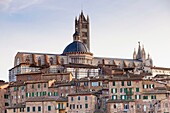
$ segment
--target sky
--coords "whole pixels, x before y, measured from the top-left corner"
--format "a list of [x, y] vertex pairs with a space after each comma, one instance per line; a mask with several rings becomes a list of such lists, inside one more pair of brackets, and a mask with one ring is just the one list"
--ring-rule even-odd
[[154, 66], [170, 68], [170, 7], [170, 0], [0, 0], [0, 54], [1, 52], [0, 61], [0, 79], [3, 80], [8, 81], [8, 70], [14, 66], [14, 58], [17, 52], [35, 52], [44, 53], [61, 54], [67, 45], [72, 42], [72, 36], [74, 32], [74, 20], [81, 12], [82, 9], [85, 16], [89, 15], [90, 21], [90, 35], [91, 51], [95, 56], [100, 57], [125, 58], [133, 58], [133, 52], [135, 47], [137, 51], [138, 44], [139, 40], [141, 42], [141, 46], [143, 45], [147, 54], [149, 53], [153, 60]]

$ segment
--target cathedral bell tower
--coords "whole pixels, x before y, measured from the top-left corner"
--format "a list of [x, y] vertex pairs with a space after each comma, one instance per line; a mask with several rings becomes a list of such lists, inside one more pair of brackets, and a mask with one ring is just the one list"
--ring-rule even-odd
[[[79, 16], [78, 21], [76, 16], [75, 21], [75, 32], [78, 32], [80, 36], [80, 41], [84, 43], [90, 51], [90, 40], [89, 25], [89, 19], [88, 15], [86, 19], [83, 13], [83, 11], [81, 11], [81, 14]], [[75, 40], [74, 38], [73, 40]]]

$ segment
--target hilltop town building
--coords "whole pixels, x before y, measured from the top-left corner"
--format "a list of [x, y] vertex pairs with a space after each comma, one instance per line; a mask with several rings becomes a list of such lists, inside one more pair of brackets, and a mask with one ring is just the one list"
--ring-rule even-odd
[[18, 52], [15, 57], [14, 67], [9, 70], [9, 84], [0, 83], [0, 97], [1, 102], [0, 107], [3, 111], [2, 113], [49, 113], [125, 113], [169, 113], [170, 103], [170, 68], [153, 67], [153, 61], [149, 55], [146, 57], [145, 49], [139, 43], [138, 47], [138, 51], [134, 50], [133, 57], [132, 59], [113, 58], [98, 57], [94, 57], [90, 50], [89, 16], [87, 19], [81, 11], [80, 17], [75, 19], [75, 32], [73, 35], [73, 42], [66, 47], [61, 54], [30, 53], [28, 52]]

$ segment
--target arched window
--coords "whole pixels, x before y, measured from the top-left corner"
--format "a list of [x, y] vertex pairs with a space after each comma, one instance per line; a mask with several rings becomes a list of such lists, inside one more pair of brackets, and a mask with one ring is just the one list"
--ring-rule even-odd
[[17, 58], [16, 66], [17, 65], [21, 64], [20, 63], [20, 58]]
[[64, 64], [64, 59], [62, 57], [61, 62], [61, 64]]
[[30, 63], [30, 59], [29, 56], [27, 56], [25, 62], [26, 63]]
[[41, 58], [39, 56], [38, 61], [38, 66], [41, 66]]
[[52, 56], [49, 60], [51, 65], [53, 65], [53, 59]]

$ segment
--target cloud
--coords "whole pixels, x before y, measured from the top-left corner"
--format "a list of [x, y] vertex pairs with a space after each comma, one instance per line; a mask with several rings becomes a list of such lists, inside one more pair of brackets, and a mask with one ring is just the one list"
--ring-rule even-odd
[[35, 5], [40, 3], [44, 0], [0, 0], [0, 9], [1, 13], [3, 11], [15, 12], [29, 7], [33, 5]]
[[12, 0], [0, 0], [0, 11], [4, 11], [8, 9], [10, 4]]

